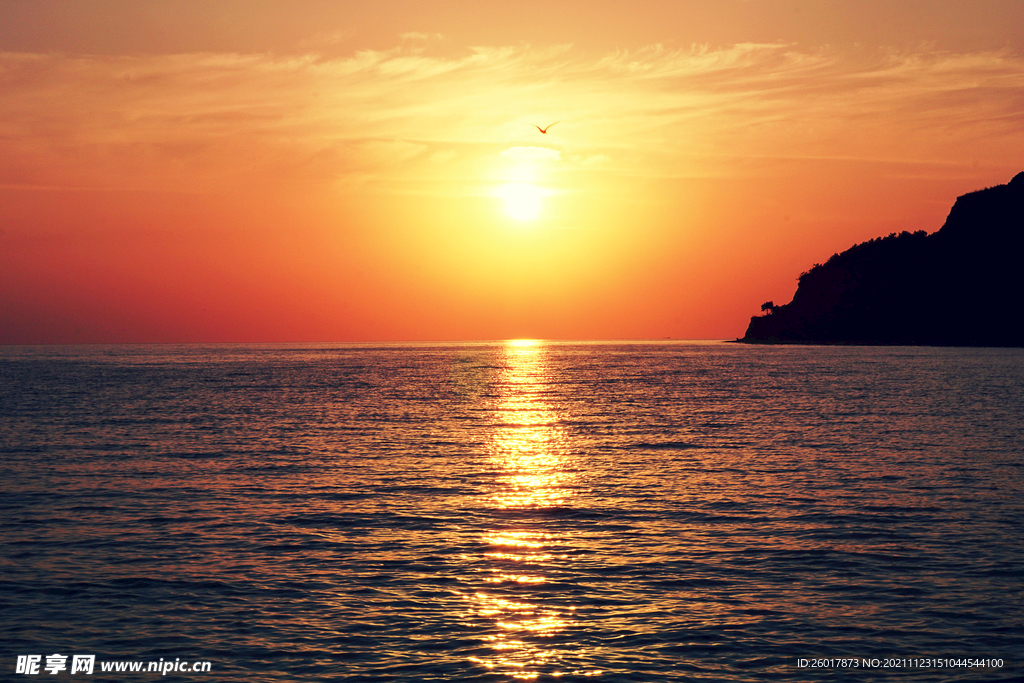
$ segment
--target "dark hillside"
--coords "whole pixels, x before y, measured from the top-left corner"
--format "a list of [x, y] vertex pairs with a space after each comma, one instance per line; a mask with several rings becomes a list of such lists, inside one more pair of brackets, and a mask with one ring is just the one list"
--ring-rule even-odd
[[940, 231], [930, 235], [924, 232], [894, 234], [857, 245], [800, 275], [798, 290], [789, 304], [765, 307], [766, 315], [754, 317], [741, 341], [755, 343], [839, 343], [998, 346], [1024, 346], [1024, 287], [1022, 281], [1024, 246], [1024, 172], [1009, 183], [959, 197]]

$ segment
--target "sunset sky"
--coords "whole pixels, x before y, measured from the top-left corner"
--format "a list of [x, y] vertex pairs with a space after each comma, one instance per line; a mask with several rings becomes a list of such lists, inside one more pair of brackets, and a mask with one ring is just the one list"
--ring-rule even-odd
[[800, 272], [859, 241], [901, 230], [938, 230], [957, 195], [1007, 181], [1024, 167], [1024, 24], [1020, 0], [699, 0], [563, 2], [228, 0], [0, 0], [0, 343], [454, 340], [503, 339], [736, 338], [765, 300], [789, 301]]

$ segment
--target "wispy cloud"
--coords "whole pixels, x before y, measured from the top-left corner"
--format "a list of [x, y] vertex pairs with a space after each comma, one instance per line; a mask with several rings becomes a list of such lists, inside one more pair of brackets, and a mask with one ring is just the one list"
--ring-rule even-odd
[[525, 146], [516, 146], [500, 152], [500, 156], [506, 158], [518, 161], [534, 161], [557, 160], [561, 158], [561, 153], [557, 150], [545, 147]]
[[[0, 58], [0, 182], [30, 184], [166, 184], [169, 189], [269, 168], [325, 176], [450, 160], [471, 149], [510, 155], [562, 155], [613, 170], [617, 164], [685, 156], [690, 164], [725, 155], [879, 157], [913, 161], [959, 154], [968, 143], [978, 154], [1019, 155], [1024, 149], [1024, 61], [1012, 53], [996, 51], [962, 54], [831, 49], [801, 50], [782, 44], [741, 44], [718, 50], [703, 45], [677, 51], [660, 46], [597, 56], [577, 53], [570, 47], [476, 47], [460, 57], [432, 56], [424, 49], [425, 35], [406, 34], [405, 45], [388, 50], [358, 52], [344, 59], [227, 54], [101, 57], [4, 53]], [[552, 134], [552, 150], [528, 144], [538, 133], [528, 125], [536, 118], [564, 120]], [[647, 164], [653, 174], [664, 166]]]
[[401, 39], [409, 41], [427, 41], [432, 39], [439, 40], [443, 39], [443, 35], [439, 33], [434, 33], [432, 34], [420, 32], [406, 32], [399, 35]]

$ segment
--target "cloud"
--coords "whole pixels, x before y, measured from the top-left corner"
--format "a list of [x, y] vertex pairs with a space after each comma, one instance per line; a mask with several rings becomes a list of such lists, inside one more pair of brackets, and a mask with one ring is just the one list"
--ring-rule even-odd
[[298, 47], [303, 50], [315, 50], [332, 47], [338, 45], [347, 40], [352, 39], [355, 35], [354, 31], [351, 30], [347, 31], [338, 31], [317, 33], [311, 37], [298, 42]]
[[402, 140], [371, 140], [358, 143], [351, 148], [366, 165], [375, 166], [398, 163], [409, 160], [419, 155], [427, 149], [426, 145], [414, 143]]
[[591, 166], [603, 164], [609, 161], [610, 157], [604, 154], [597, 154], [582, 159], [579, 163], [584, 166]]
[[434, 33], [432, 34], [420, 32], [406, 32], [399, 35], [402, 40], [409, 41], [427, 41], [433, 39], [438, 40], [443, 39], [443, 35], [439, 33]]
[[[45, 185], [101, 183], [116, 186], [204, 187], [225, 178], [263, 172], [330, 177], [357, 167], [360, 173], [391, 173], [429, 161], [427, 150], [458, 148], [460, 160], [502, 149], [502, 157], [532, 161], [560, 159], [563, 153], [608, 171], [662, 173], [682, 163], [713, 165], [721, 157], [883, 157], [912, 162], [966, 154], [1018, 159], [1024, 147], [1020, 93], [1024, 91], [1024, 60], [1008, 51], [983, 51], [960, 54], [929, 51], [801, 49], [785, 44], [740, 44], [719, 49], [703, 46], [672, 50], [660, 45], [596, 56], [565, 46], [474, 47], [459, 56], [429, 55], [419, 34], [409, 34], [416, 46], [361, 51], [344, 58], [225, 54], [83, 56], [0, 53], [0, 182]], [[566, 121], [549, 136], [557, 149], [528, 145], [537, 132], [529, 126], [538, 111]]]
[[430, 162], [441, 165], [445, 164], [456, 158], [457, 154], [454, 150], [443, 150], [433, 153], [430, 157]]
[[543, 147], [525, 146], [516, 146], [499, 152], [501, 157], [511, 159], [517, 161], [536, 161], [559, 160], [562, 154], [557, 150]]

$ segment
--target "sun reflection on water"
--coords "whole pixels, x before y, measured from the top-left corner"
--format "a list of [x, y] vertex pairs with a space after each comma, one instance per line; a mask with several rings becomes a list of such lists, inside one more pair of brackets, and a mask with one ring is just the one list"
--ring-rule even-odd
[[575, 606], [557, 602], [545, 588], [551, 573], [571, 561], [571, 547], [557, 527], [531, 514], [518, 526], [516, 511], [531, 513], [570, 505], [576, 474], [561, 417], [545, 398], [551, 381], [544, 344], [533, 340], [509, 341], [504, 350], [503, 367], [496, 381], [497, 397], [493, 410], [489, 455], [499, 472], [491, 501], [500, 525], [481, 537], [487, 548], [483, 553], [490, 566], [482, 588], [471, 596], [473, 620], [486, 624], [491, 655], [472, 658], [476, 663], [518, 679], [534, 679], [543, 674], [596, 675], [598, 671], [560, 670], [567, 660], [581, 658], [571, 643], [560, 638], [556, 646], [551, 640], [573, 626]]
[[544, 398], [550, 381], [544, 346], [535, 340], [514, 340], [507, 345], [505, 351], [505, 366], [498, 380], [500, 396], [494, 412], [494, 431], [490, 446], [492, 457], [502, 468], [501, 488], [494, 493], [498, 508], [544, 507], [564, 504], [569, 476], [566, 460], [566, 435], [559, 425], [559, 417]]

